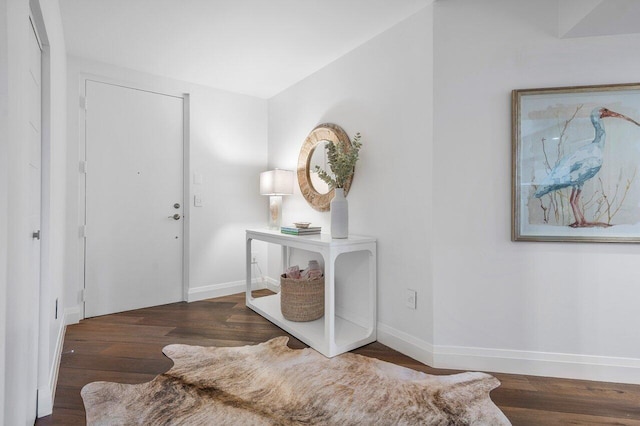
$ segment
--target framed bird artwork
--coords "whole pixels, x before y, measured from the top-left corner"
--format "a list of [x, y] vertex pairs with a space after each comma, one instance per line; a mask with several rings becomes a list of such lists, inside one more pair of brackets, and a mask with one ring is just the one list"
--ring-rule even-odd
[[625, 84], [514, 90], [512, 94], [512, 240], [517, 241], [610, 242], [640, 242], [640, 84]]

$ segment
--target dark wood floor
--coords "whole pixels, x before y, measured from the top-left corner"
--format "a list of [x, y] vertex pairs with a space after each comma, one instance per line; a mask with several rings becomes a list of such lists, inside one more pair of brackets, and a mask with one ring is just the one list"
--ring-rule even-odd
[[[172, 362], [162, 354], [161, 349], [167, 344], [178, 343], [205, 346], [235, 346], [258, 343], [286, 333], [244, 306], [244, 294], [191, 303], [178, 303], [89, 319], [67, 328], [62, 357], [53, 414], [38, 420], [36, 425], [85, 425], [85, 414], [80, 391], [85, 384], [95, 381], [111, 381], [125, 383], [140, 383], [148, 381], [171, 368]], [[491, 398], [503, 411], [514, 425], [640, 425], [640, 386], [502, 374], [494, 374], [503, 384], [491, 393]], [[449, 374], [455, 371], [432, 369], [377, 342], [359, 349], [354, 352], [432, 374]], [[293, 348], [304, 348], [304, 344], [291, 336], [289, 346]]]

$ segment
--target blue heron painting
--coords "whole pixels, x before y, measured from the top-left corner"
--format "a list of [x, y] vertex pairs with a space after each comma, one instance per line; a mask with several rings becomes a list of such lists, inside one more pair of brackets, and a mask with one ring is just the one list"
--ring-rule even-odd
[[580, 202], [583, 185], [598, 174], [603, 164], [603, 153], [605, 142], [605, 129], [602, 119], [609, 117], [622, 119], [639, 126], [638, 122], [622, 114], [610, 110], [604, 107], [597, 107], [591, 111], [590, 119], [595, 131], [595, 136], [592, 142], [561, 158], [541, 182], [537, 186], [534, 196], [538, 198], [562, 189], [572, 187], [569, 201], [575, 221], [569, 225], [574, 228], [593, 227], [607, 227], [612, 225], [608, 223], [586, 220]]

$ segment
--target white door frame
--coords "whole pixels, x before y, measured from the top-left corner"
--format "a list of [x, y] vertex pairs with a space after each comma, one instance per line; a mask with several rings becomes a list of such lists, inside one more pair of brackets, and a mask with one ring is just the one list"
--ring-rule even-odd
[[[189, 283], [189, 269], [190, 213], [191, 209], [190, 200], [190, 135], [189, 131], [190, 113], [190, 95], [186, 93], [174, 93], [164, 90], [160, 91], [150, 87], [144, 87], [138, 84], [125, 82], [101, 76], [85, 73], [79, 73], [79, 160], [78, 164], [79, 178], [79, 230], [82, 240], [80, 255], [80, 281], [82, 285], [82, 295], [86, 286], [85, 264], [86, 260], [86, 240], [83, 236], [86, 222], [86, 175], [83, 168], [86, 156], [86, 81], [92, 81], [148, 92], [176, 97], [183, 99], [183, 198], [182, 203], [184, 207], [183, 211], [182, 266], [182, 300], [187, 302]], [[78, 302], [81, 303], [81, 319], [85, 318], [85, 307], [84, 298]], [[92, 165], [88, 164], [89, 170]]]

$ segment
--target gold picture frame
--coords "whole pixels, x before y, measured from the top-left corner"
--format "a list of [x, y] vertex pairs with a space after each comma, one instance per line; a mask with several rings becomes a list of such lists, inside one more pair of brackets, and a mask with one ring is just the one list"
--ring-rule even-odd
[[640, 83], [627, 84], [521, 89], [512, 91], [512, 241], [602, 242], [640, 242]]

